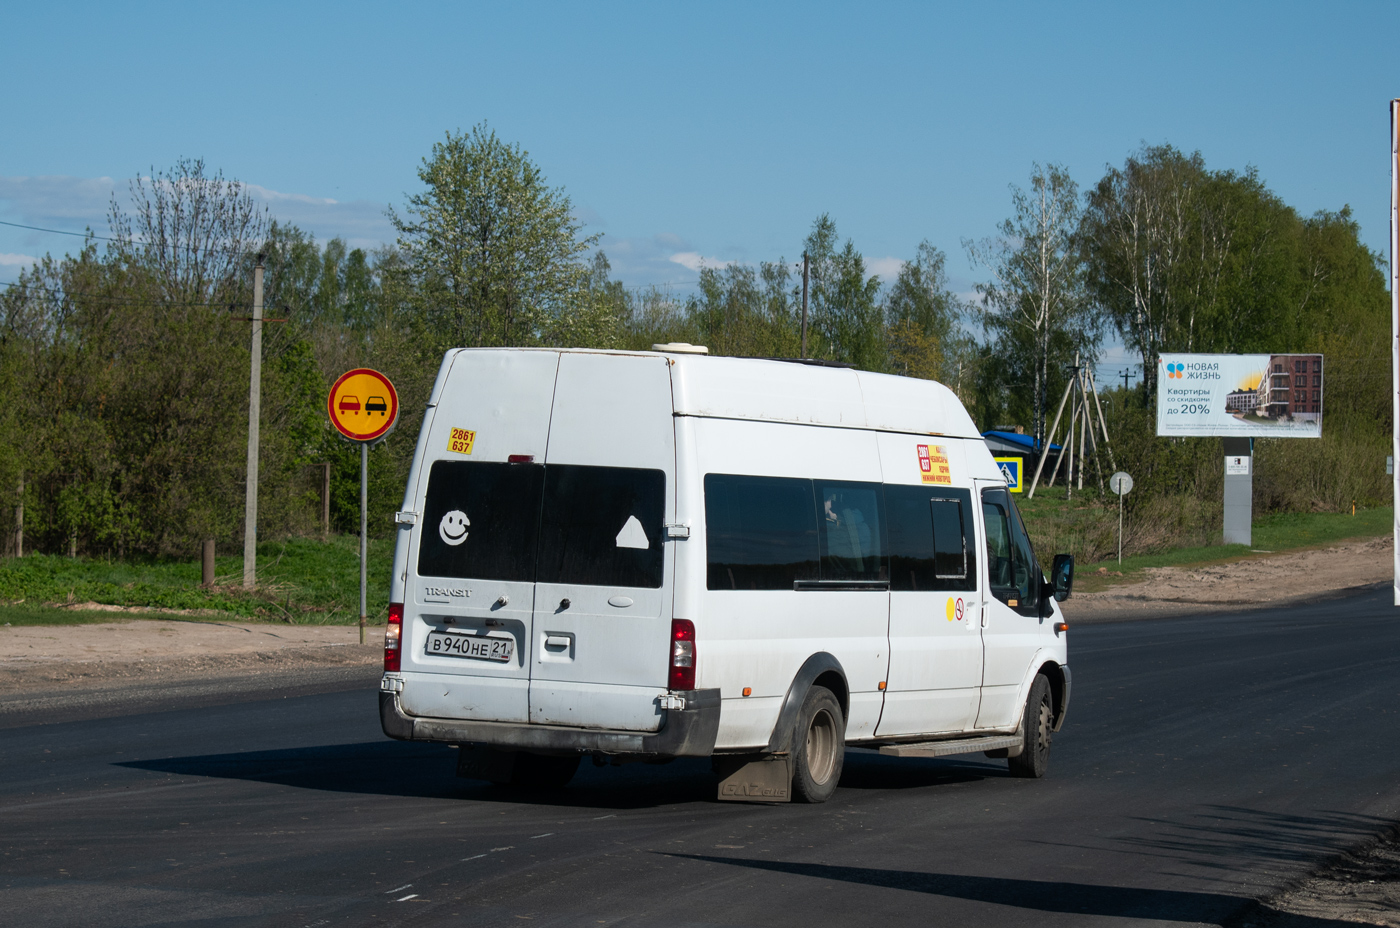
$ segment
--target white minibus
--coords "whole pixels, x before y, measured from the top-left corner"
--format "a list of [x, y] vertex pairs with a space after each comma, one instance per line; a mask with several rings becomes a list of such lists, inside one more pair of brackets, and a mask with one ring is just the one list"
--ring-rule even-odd
[[821, 802], [835, 791], [848, 745], [913, 758], [980, 752], [1006, 759], [1015, 776], [1043, 775], [1052, 736], [1064, 722], [1070, 693], [1065, 624], [1058, 605], [1072, 590], [1073, 561], [1059, 554], [1046, 581], [1001, 473], [964, 407], [942, 384], [811, 362], [710, 357], [692, 345], [660, 345], [652, 352], [540, 349], [460, 349], [447, 353], [428, 401], [398, 523], [379, 714], [389, 737], [456, 744], [459, 775], [535, 788], [564, 786], [585, 756], [600, 764], [712, 756], [721, 800]]

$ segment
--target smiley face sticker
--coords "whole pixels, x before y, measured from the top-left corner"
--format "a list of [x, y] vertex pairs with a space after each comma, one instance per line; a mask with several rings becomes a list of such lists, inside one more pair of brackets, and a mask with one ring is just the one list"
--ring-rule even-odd
[[445, 514], [439, 524], [439, 534], [442, 541], [450, 546], [456, 546], [462, 544], [467, 538], [470, 522], [465, 513], [459, 510], [452, 510]]

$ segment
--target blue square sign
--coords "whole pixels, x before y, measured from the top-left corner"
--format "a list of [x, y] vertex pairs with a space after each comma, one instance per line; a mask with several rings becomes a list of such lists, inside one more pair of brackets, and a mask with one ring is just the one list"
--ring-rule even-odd
[[1008, 490], [1015, 493], [1022, 493], [1022, 480], [1023, 458], [1019, 457], [995, 457], [997, 466], [1007, 484]]

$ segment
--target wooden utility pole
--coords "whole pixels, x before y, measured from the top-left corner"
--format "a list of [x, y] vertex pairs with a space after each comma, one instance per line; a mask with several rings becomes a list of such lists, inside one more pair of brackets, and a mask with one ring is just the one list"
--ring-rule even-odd
[[[1088, 456], [1093, 455], [1101, 490], [1103, 486], [1103, 471], [1100, 457], [1101, 451], [1107, 453], [1111, 467], [1116, 468], [1102, 407], [1097, 394], [1097, 386], [1088, 365], [1076, 355], [1073, 375], [1067, 385], [1053, 422], [1046, 435], [1027, 497], [1033, 499], [1067, 405], [1070, 413], [1068, 428], [1062, 441], [1061, 451], [1045, 485], [1052, 486], [1064, 464], [1067, 496], [1071, 496], [1076, 487], [1082, 491], [1084, 472]], [[1077, 463], [1074, 444], [1079, 443]], [[1098, 443], [1100, 434], [1104, 443]], [[1076, 475], [1076, 462], [1080, 468]]]
[[803, 256], [802, 301], [801, 342], [801, 358], [805, 360], [807, 356], [808, 304], [809, 282], [809, 269], [810, 265], [809, 254], [804, 251]]
[[23, 558], [23, 530], [24, 508], [23, 502], [24, 486], [23, 476], [19, 480], [17, 492], [17, 500], [15, 510], [15, 556]]
[[330, 494], [331, 472], [331, 462], [324, 462], [319, 465], [322, 472], [321, 499], [322, 507], [321, 516], [322, 538], [323, 542], [328, 540], [330, 521]]
[[260, 400], [260, 377], [262, 342], [264, 254], [258, 254], [254, 271], [254, 298], [253, 302], [248, 440], [243, 579], [244, 589], [253, 589], [256, 582], [256, 536], [259, 452]]

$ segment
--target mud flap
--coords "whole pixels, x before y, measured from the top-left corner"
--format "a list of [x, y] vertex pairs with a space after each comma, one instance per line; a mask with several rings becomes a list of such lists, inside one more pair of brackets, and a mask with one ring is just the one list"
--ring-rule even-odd
[[716, 769], [720, 776], [717, 798], [722, 801], [774, 802], [790, 802], [793, 772], [790, 754], [755, 757], [751, 755], [716, 758]]

